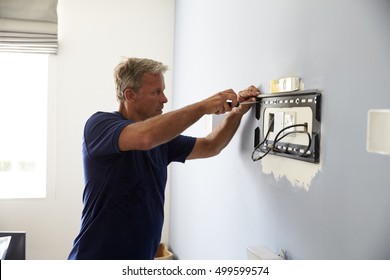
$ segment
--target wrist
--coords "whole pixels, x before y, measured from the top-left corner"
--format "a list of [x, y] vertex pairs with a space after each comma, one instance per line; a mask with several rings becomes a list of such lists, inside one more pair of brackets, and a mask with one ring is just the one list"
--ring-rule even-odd
[[238, 107], [234, 108], [233, 109], [230, 113], [231, 113], [238, 116], [242, 117], [248, 110], [249, 109], [245, 109]]
[[245, 113], [246, 112], [244, 112], [238, 108], [234, 108], [232, 111], [228, 112], [228, 115], [232, 117], [241, 119]]

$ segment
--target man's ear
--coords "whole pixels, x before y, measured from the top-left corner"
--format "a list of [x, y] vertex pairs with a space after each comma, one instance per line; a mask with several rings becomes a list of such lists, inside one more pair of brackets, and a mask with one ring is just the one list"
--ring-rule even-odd
[[129, 88], [126, 88], [124, 92], [124, 97], [125, 101], [132, 102], [133, 102], [135, 98], [135, 94], [134, 91]]

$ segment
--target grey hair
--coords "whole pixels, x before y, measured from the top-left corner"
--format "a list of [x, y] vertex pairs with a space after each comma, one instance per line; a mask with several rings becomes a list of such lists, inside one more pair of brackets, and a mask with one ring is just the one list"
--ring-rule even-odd
[[141, 88], [142, 84], [143, 77], [145, 73], [159, 74], [163, 74], [167, 71], [168, 67], [162, 63], [154, 60], [143, 58], [124, 58], [116, 67], [114, 71], [114, 75], [116, 87], [116, 96], [119, 102], [124, 100], [124, 91], [129, 88], [137, 92]]

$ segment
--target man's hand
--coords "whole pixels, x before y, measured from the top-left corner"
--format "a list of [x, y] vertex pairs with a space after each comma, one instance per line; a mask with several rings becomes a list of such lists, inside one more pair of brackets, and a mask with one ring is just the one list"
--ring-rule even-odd
[[[227, 112], [232, 110], [232, 108], [236, 105], [238, 101], [238, 97], [236, 93], [231, 89], [229, 89], [218, 93], [202, 101], [201, 102], [205, 109], [205, 114], [223, 114]], [[230, 103], [226, 102], [230, 100]]]
[[[247, 88], [239, 92], [237, 98], [238, 102], [242, 103], [243, 102], [252, 102], [256, 101], [256, 97], [260, 94], [260, 91], [254, 86], [252, 85]], [[245, 114], [250, 109], [253, 104], [241, 104], [239, 107], [235, 108], [236, 111], [240, 113]]]

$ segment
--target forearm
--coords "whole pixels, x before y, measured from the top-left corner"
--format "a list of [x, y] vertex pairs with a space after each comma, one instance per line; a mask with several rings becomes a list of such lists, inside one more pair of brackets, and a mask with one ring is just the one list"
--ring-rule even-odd
[[237, 130], [240, 124], [243, 114], [234, 110], [227, 114], [220, 125], [213, 130], [210, 134], [203, 138], [198, 138], [195, 146], [193, 150], [187, 159], [205, 158], [214, 156], [220, 153], [230, 142]]
[[240, 124], [243, 114], [233, 111], [228, 113], [219, 126], [212, 131], [206, 138], [210, 142], [214, 143], [214, 148], [218, 154], [223, 148], [224, 148], [228, 145], [231, 140], [236, 132]]
[[134, 123], [124, 128], [119, 139], [119, 146], [121, 151], [132, 150], [147, 150], [171, 140], [197, 121], [205, 114], [205, 109], [202, 103], [199, 102], [174, 111], [173, 111], [139, 122]]

